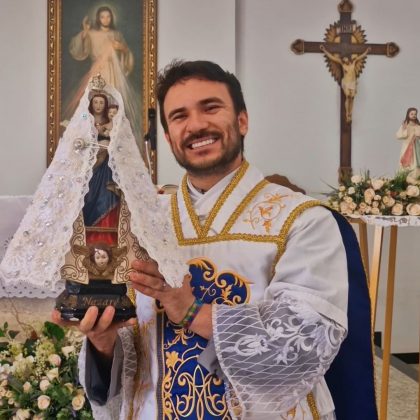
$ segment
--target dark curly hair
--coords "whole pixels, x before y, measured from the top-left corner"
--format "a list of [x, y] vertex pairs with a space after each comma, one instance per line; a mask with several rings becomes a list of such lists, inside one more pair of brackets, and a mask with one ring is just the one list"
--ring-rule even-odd
[[157, 97], [159, 104], [161, 123], [165, 132], [169, 131], [164, 112], [163, 106], [166, 95], [170, 88], [179, 82], [191, 79], [199, 79], [220, 82], [226, 85], [233, 102], [234, 108], [237, 115], [242, 111], [246, 111], [246, 107], [240, 83], [234, 74], [224, 70], [220, 66], [213, 62], [200, 60], [198, 61], [186, 61], [177, 59], [173, 61], [158, 74], [157, 87]]

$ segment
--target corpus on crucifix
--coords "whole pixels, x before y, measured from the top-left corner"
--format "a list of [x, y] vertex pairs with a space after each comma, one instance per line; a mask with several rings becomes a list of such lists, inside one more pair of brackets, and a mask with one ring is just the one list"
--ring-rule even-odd
[[352, 115], [353, 101], [355, 96], [357, 92], [357, 78], [358, 74], [356, 65], [360, 61], [368, 54], [371, 49], [369, 46], [364, 53], [360, 54], [355, 59], [344, 56], [342, 59], [340, 56], [336, 56], [332, 54], [326, 49], [324, 45], [320, 45], [321, 51], [331, 60], [336, 63], [340, 64], [342, 68], [342, 73], [341, 86], [346, 99], [345, 100], [345, 116], [346, 122], [350, 123], [352, 119]]
[[393, 57], [398, 54], [399, 48], [395, 43], [377, 44], [367, 43], [365, 32], [352, 18], [353, 6], [349, 0], [342, 0], [338, 6], [340, 19], [326, 29], [324, 41], [318, 42], [310, 42], [299, 39], [295, 40], [290, 47], [295, 54], [314, 53], [321, 53], [325, 54], [327, 66], [332, 76], [341, 87], [340, 154], [339, 181], [351, 176], [352, 169], [351, 160], [351, 133], [353, 104], [357, 89], [357, 80], [363, 69], [368, 55], [384, 55], [388, 57]]

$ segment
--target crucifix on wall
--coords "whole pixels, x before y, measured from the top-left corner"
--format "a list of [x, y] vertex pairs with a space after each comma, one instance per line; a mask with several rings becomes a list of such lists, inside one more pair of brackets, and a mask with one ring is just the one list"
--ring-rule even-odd
[[352, 18], [353, 4], [348, 0], [342, 0], [338, 6], [340, 20], [332, 24], [326, 30], [324, 42], [310, 42], [299, 39], [295, 40], [290, 47], [295, 54], [314, 53], [324, 53], [328, 69], [333, 77], [341, 87], [340, 134], [340, 156], [339, 179], [341, 180], [351, 175], [352, 170], [351, 159], [351, 135], [353, 103], [357, 90], [357, 80], [363, 69], [368, 55], [384, 55], [391, 58], [398, 54], [399, 48], [395, 43], [377, 44], [367, 43], [364, 30]]

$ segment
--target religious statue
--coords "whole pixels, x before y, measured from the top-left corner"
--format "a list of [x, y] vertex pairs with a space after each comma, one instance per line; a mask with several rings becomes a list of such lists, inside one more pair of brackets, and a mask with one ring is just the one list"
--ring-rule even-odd
[[116, 308], [114, 320], [125, 320], [135, 316], [135, 306], [126, 293], [132, 260], [151, 258], [157, 261], [167, 283], [172, 287], [179, 287], [188, 269], [169, 220], [169, 215], [164, 207], [144, 163], [134, 137], [130, 122], [125, 114], [124, 102], [120, 93], [98, 74], [91, 79], [59, 143], [53, 159], [33, 196], [33, 200], [12, 239], [0, 266], [0, 277], [6, 286], [17, 284], [58, 292], [65, 288], [55, 301], [63, 319], [81, 320], [89, 306], [97, 306], [101, 312], [110, 304]]
[[341, 86], [343, 90], [345, 97], [346, 122], [349, 123], [352, 121], [352, 111], [354, 98], [357, 92], [357, 78], [360, 71], [356, 68], [357, 63], [367, 56], [371, 49], [370, 46], [361, 54], [355, 58], [336, 55], [331, 54], [325, 47], [324, 45], [320, 45], [321, 51], [332, 61], [340, 65], [342, 70]]
[[402, 141], [399, 165], [401, 170], [416, 170], [416, 175], [420, 175], [420, 123], [417, 116], [418, 110], [413, 107], [409, 107], [406, 113], [406, 116], [396, 134], [397, 139]]
[[[96, 160], [93, 166], [82, 211], [73, 225], [73, 233], [70, 250], [66, 256], [66, 261], [61, 270], [61, 276], [66, 282], [66, 289], [57, 299], [57, 307], [64, 319], [81, 319], [89, 306], [96, 305], [101, 312], [108, 304], [116, 307], [116, 319], [125, 320], [135, 316], [134, 304], [128, 299], [126, 285], [130, 271], [129, 258], [147, 258], [147, 254], [139, 245], [136, 238], [130, 233], [130, 220], [123, 194], [113, 179], [113, 172], [109, 164], [108, 149], [115, 134], [113, 130], [113, 119], [118, 114], [119, 106], [110, 92], [104, 90], [106, 83], [100, 74], [90, 80], [88, 97], [89, 101], [88, 110], [92, 124], [91, 129], [96, 141], [92, 145], [96, 151]], [[78, 142], [75, 147], [79, 152], [88, 145]]]

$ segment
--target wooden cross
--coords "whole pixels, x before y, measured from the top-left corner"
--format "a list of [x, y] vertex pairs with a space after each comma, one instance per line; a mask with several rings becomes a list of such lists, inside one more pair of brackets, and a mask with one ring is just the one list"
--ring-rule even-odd
[[392, 58], [398, 54], [399, 48], [395, 43], [377, 44], [367, 43], [364, 30], [352, 18], [353, 4], [348, 0], [342, 0], [338, 6], [340, 20], [332, 24], [326, 30], [324, 42], [310, 42], [299, 39], [295, 40], [291, 46], [292, 51], [297, 54], [312, 53], [323, 53], [326, 57], [327, 66], [334, 79], [341, 85], [340, 126], [340, 158], [339, 177], [340, 181], [350, 176], [352, 171], [351, 158], [351, 137], [352, 105], [356, 90], [357, 78], [363, 70], [367, 55], [385, 55]]

